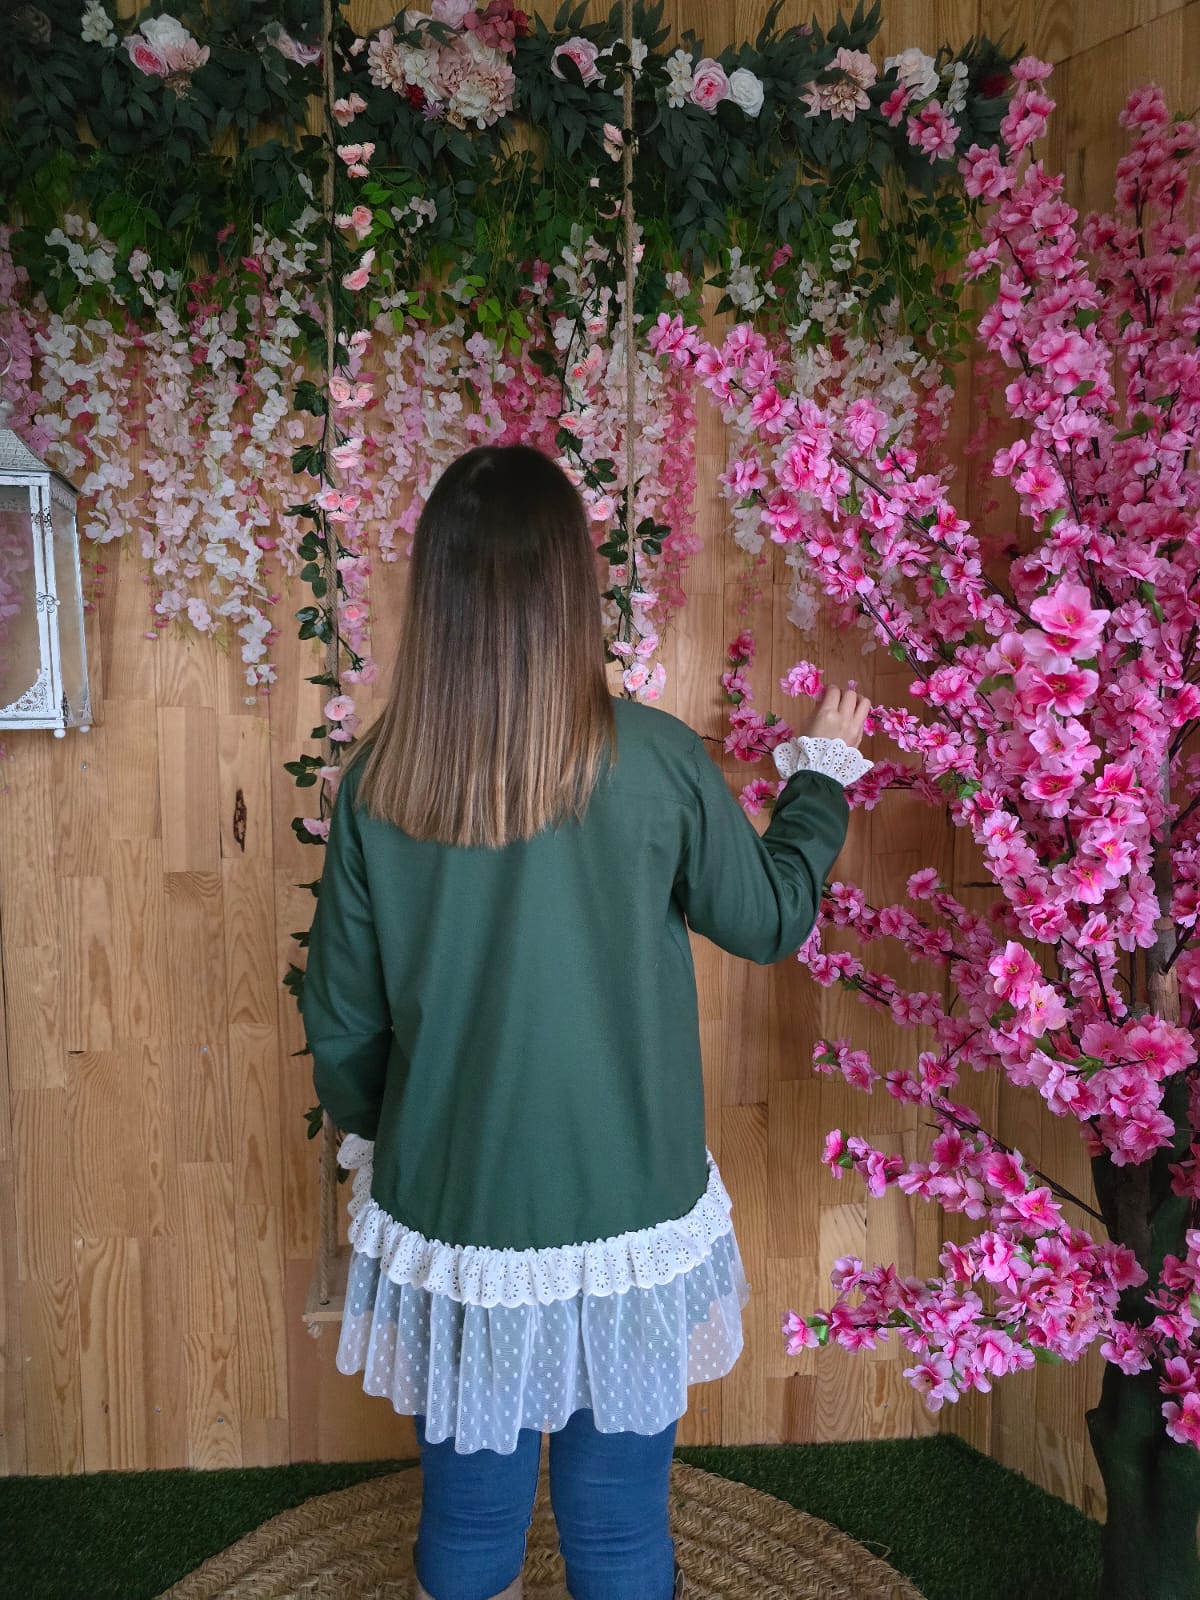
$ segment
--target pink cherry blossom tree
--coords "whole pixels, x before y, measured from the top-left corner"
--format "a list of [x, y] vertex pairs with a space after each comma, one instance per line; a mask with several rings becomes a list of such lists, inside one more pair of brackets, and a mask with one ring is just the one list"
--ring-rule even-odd
[[[1117, 170], [1114, 212], [1082, 221], [1031, 151], [1052, 109], [1044, 63], [1025, 59], [998, 148], [971, 148], [961, 167], [985, 221], [966, 273], [991, 291], [978, 333], [1007, 441], [988, 461], [1015, 498], [1014, 555], [998, 558], [953, 505], [946, 481], [869, 394], [817, 400], [790, 391], [783, 366], [762, 359], [765, 336], [741, 326], [717, 349], [691, 331], [662, 335], [664, 360], [692, 365], [742, 432], [757, 469], [744, 480], [772, 539], [802, 548], [825, 595], [845, 617], [865, 616], [879, 641], [913, 670], [912, 705], [878, 708], [873, 723], [910, 759], [880, 762], [853, 796], [870, 807], [893, 785], [916, 789], [971, 834], [1000, 895], [989, 916], [972, 913], [926, 869], [908, 879], [908, 902], [876, 907], [854, 884], [835, 883], [802, 958], [819, 983], [842, 985], [904, 1027], [931, 1029], [934, 1045], [897, 1067], [835, 1038], [817, 1042], [815, 1068], [924, 1109], [935, 1133], [926, 1158], [912, 1162], [836, 1130], [823, 1156], [835, 1176], [857, 1174], [875, 1196], [894, 1186], [973, 1222], [974, 1237], [943, 1245], [938, 1275], [923, 1280], [849, 1257], [836, 1263], [831, 1305], [784, 1321], [791, 1350], [834, 1342], [853, 1349], [891, 1340], [907, 1353], [906, 1376], [934, 1409], [1043, 1359], [1073, 1361], [1097, 1343], [1108, 1365], [1088, 1428], [1108, 1494], [1103, 1594], [1124, 1599], [1200, 1594], [1196, 1536], [1200, 1505], [1200, 933], [1200, 473], [1200, 236], [1194, 180], [1200, 147], [1196, 126], [1171, 119], [1158, 89], [1134, 93], [1121, 117], [1131, 143]], [[957, 1092], [966, 1071], [998, 1073], [1077, 1125], [1091, 1160], [1095, 1194], [1074, 1196], [989, 1132]], [[825, 947], [827, 928], [851, 929], [864, 947], [889, 939], [945, 969], [944, 993], [910, 991], [857, 954]], [[774, 743], [779, 726], [748, 716], [745, 640], [731, 656], [738, 739]], [[804, 662], [783, 683], [792, 694], [816, 689], [820, 677]]]

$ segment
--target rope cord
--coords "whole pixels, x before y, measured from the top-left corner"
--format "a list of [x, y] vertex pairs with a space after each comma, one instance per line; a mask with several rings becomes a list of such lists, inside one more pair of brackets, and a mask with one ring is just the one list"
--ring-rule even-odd
[[[334, 0], [322, 0], [323, 71], [323, 125], [327, 143], [323, 191], [324, 220], [326, 225], [324, 269], [325, 290], [324, 301], [326, 344], [326, 408], [323, 430], [324, 477], [332, 483], [332, 400], [327, 388], [334, 371], [336, 344], [333, 285], [333, 246], [335, 165], [333, 103], [335, 96], [333, 55], [334, 37]], [[319, 1304], [327, 1306], [330, 1300], [332, 1268], [337, 1246], [337, 1200], [335, 1128], [327, 1112], [322, 1121], [317, 1279]], [[324, 551], [326, 593], [334, 610], [334, 623], [325, 642], [325, 670], [335, 693], [339, 683], [339, 637], [336, 622], [337, 589], [336, 532], [327, 518]], [[332, 765], [337, 753], [333, 741], [326, 740], [326, 761]], [[320, 1334], [320, 1323], [310, 1325], [312, 1334]]]
[[623, 206], [625, 274], [624, 333], [626, 381], [625, 458], [625, 516], [629, 553], [629, 575], [631, 589], [636, 581], [635, 515], [636, 482], [635, 451], [636, 363], [634, 304], [636, 281], [634, 192], [634, 125], [633, 0], [622, 0], [622, 28], [627, 57], [624, 65], [623, 86]]

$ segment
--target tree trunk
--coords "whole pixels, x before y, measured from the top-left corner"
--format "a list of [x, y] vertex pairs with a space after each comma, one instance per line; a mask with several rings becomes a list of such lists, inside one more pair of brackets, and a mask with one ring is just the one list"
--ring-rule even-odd
[[1165, 1433], [1161, 1412], [1162, 1397], [1154, 1373], [1127, 1376], [1112, 1364], [1106, 1366], [1100, 1403], [1087, 1417], [1093, 1449], [1107, 1489], [1108, 1509], [1102, 1536], [1101, 1600], [1200, 1600], [1200, 1560], [1197, 1549], [1197, 1530], [1200, 1519], [1200, 1450], [1172, 1441]]

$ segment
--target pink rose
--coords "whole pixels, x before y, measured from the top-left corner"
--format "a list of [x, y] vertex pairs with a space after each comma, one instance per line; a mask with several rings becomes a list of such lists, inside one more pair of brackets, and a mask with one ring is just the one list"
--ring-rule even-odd
[[325, 704], [324, 715], [330, 722], [343, 722], [353, 715], [355, 707], [354, 699], [345, 695], [336, 695]]
[[694, 104], [711, 114], [719, 103], [728, 97], [730, 92], [729, 78], [721, 65], [713, 58], [704, 58], [695, 66], [690, 97]]
[[332, 108], [334, 117], [340, 126], [347, 126], [359, 114], [366, 109], [366, 101], [356, 92], [345, 98], [336, 100]]
[[474, 14], [476, 10], [475, 0], [433, 0], [431, 11], [432, 19], [457, 29], [462, 28], [470, 15]]
[[566, 57], [577, 67], [585, 86], [595, 81], [600, 75], [596, 62], [598, 54], [598, 48], [595, 43], [579, 36], [575, 36], [556, 48], [551, 59], [551, 71], [561, 79], [565, 79], [565, 75], [561, 69], [559, 63], [561, 57]]
[[168, 70], [167, 64], [163, 55], [143, 37], [138, 32], [127, 35], [123, 42], [135, 66], [145, 75], [165, 76]]
[[322, 48], [320, 44], [306, 45], [294, 38], [281, 26], [277, 26], [273, 32], [269, 32], [269, 41], [280, 54], [293, 63], [303, 66], [313, 65], [321, 60]]
[[357, 267], [344, 275], [342, 281], [345, 288], [354, 291], [359, 291], [366, 287], [370, 277], [370, 271], [375, 255], [374, 248], [368, 248], [364, 253]]

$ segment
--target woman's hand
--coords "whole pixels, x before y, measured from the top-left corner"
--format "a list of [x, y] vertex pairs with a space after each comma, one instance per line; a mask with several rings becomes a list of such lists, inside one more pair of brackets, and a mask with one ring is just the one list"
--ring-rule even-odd
[[858, 747], [862, 742], [865, 720], [872, 706], [868, 699], [852, 690], [829, 685], [815, 712], [811, 723], [803, 732], [805, 737], [839, 739], [853, 747]]

